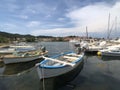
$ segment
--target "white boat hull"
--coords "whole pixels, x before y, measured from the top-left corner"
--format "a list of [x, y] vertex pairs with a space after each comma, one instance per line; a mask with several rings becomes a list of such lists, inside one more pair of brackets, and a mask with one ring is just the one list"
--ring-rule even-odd
[[38, 56], [26, 57], [18, 57], [8, 58], [4, 57], [6, 58], [3, 57], [2, 59], [5, 64], [17, 63], [22, 62], [26, 62], [35, 60], [40, 58], [39, 54]]
[[102, 55], [105, 56], [120, 56], [120, 52], [102, 52]]

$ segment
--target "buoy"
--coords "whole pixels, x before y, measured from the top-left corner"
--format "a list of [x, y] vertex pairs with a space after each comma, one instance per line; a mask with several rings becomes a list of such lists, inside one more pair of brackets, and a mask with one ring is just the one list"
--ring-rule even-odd
[[101, 56], [101, 52], [100, 51], [96, 53], [98, 54], [96, 55]]

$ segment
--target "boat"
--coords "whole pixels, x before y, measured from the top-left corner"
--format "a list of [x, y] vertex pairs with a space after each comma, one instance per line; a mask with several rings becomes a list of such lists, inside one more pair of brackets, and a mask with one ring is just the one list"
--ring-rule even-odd
[[0, 48], [0, 55], [3, 54], [10, 54], [14, 52], [15, 52], [15, 48]]
[[108, 51], [101, 51], [101, 55], [104, 56], [119, 56], [120, 58], [120, 50], [110, 50]]
[[113, 45], [115, 46], [110, 46], [98, 51], [97, 55], [98, 53], [98, 55], [107, 56], [119, 56], [120, 58], [120, 45]]
[[69, 40], [69, 43], [80, 43], [80, 40], [76, 39], [73, 39]]
[[86, 41], [81, 42], [81, 48], [84, 48], [85, 50], [86, 55], [87, 54], [91, 53], [92, 54], [97, 54], [98, 51], [106, 47], [106, 41], [100, 41], [102, 42], [94, 41], [91, 42], [91, 39], [90, 42], [84, 42]]
[[24, 52], [20, 53], [22, 52], [15, 52], [12, 54], [1, 55], [0, 59], [4, 62], [4, 64], [18, 63], [22, 62], [26, 62], [35, 60], [40, 58], [41, 55], [46, 55], [48, 51], [42, 52], [43, 51], [34, 50], [32, 51]]
[[20, 52], [24, 52], [32, 50], [35, 50], [36, 49], [35, 46], [29, 46], [31, 45], [27, 46], [29, 45], [24, 46], [20, 45], [19, 46], [15, 45], [17, 46], [13, 46], [9, 45], [11, 46], [5, 47], [0, 48], [0, 55], [3, 54], [11, 54], [15, 52], [15, 51]]
[[32, 45], [28, 44], [25, 42], [21, 42], [19, 43], [14, 44], [8, 46], [10, 47], [13, 48], [36, 48]]
[[84, 54], [85, 53], [77, 54], [73, 52], [66, 52], [64, 53], [50, 57], [51, 58], [46, 57], [42, 57], [45, 59], [39, 63], [36, 64], [36, 68], [38, 73], [38, 75], [40, 79], [40, 81], [44, 83], [43, 81], [47, 82], [47, 80], [49, 80], [55, 85], [53, 86], [55, 90], [59, 87], [66, 84], [68, 82], [69, 82], [75, 78], [80, 72], [83, 67], [84, 59], [83, 60]]
[[8, 47], [6, 48], [0, 48], [0, 55], [9, 54], [11, 54], [15, 52], [25, 52], [35, 50], [35, 48], [16, 48], [12, 47]]
[[9, 45], [9, 48], [13, 48], [17, 51], [20, 51], [25, 52], [31, 50], [35, 50], [37, 47], [35, 45], [29, 44], [25, 42], [22, 42], [18, 43]]

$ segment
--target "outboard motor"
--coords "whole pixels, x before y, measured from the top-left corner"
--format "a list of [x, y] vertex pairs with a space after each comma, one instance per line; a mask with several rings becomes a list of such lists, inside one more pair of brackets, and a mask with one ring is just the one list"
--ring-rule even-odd
[[84, 43], [81, 45], [81, 49], [82, 48], [88, 49], [89, 48], [88, 43]]
[[81, 52], [81, 48], [79, 43], [77, 43], [74, 45], [76, 49], [75, 50], [77, 54], [80, 54]]
[[47, 51], [46, 50], [46, 47], [45, 46], [41, 46], [42, 53], [43, 52]]

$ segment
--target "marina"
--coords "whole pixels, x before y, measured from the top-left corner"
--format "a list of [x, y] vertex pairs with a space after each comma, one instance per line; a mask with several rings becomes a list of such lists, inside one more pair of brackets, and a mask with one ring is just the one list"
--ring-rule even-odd
[[1, 0], [0, 7], [0, 90], [120, 90], [120, 19], [120, 0]]
[[[36, 49], [34, 45], [34, 47], [32, 46], [31, 48], [30, 44], [28, 47], [28, 45], [26, 46], [21, 45], [12, 47], [13, 49], [12, 52], [9, 52], [9, 49], [11, 49], [11, 47], [5, 48], [4, 47], [5, 50], [5, 52], [1, 52], [4, 51], [3, 49], [2, 51], [2, 48], [1, 47], [0, 60], [4, 62], [4, 64], [10, 64], [14, 63], [27, 62], [35, 60], [41, 58], [40, 56], [47, 55], [48, 51], [44, 48], [44, 49], [43, 51], [41, 46], [38, 46]], [[8, 50], [9, 53], [7, 53]]]
[[[120, 86], [119, 87], [120, 79], [120, 71], [119, 67], [120, 63], [120, 58], [105, 57], [94, 55], [89, 54], [85, 54], [84, 59], [84, 63], [83, 67], [79, 73], [74, 79], [63, 86], [59, 87], [58, 90], [119, 90]], [[46, 83], [47, 84], [40, 83], [39, 77], [36, 69], [34, 65], [41, 61], [39, 59], [34, 61], [22, 63], [7, 65], [5, 65], [2, 61], [0, 64], [0, 90], [39, 90], [53, 90], [54, 83], [51, 79], [44, 83]], [[74, 44], [72, 44], [68, 42], [41, 42], [40, 44], [44, 45], [47, 48], [49, 57], [55, 55], [65, 52], [72, 51], [75, 49], [73, 45]], [[41, 89], [41, 85], [45, 85], [45, 87]], [[33, 82], [35, 83], [32, 83]]]

